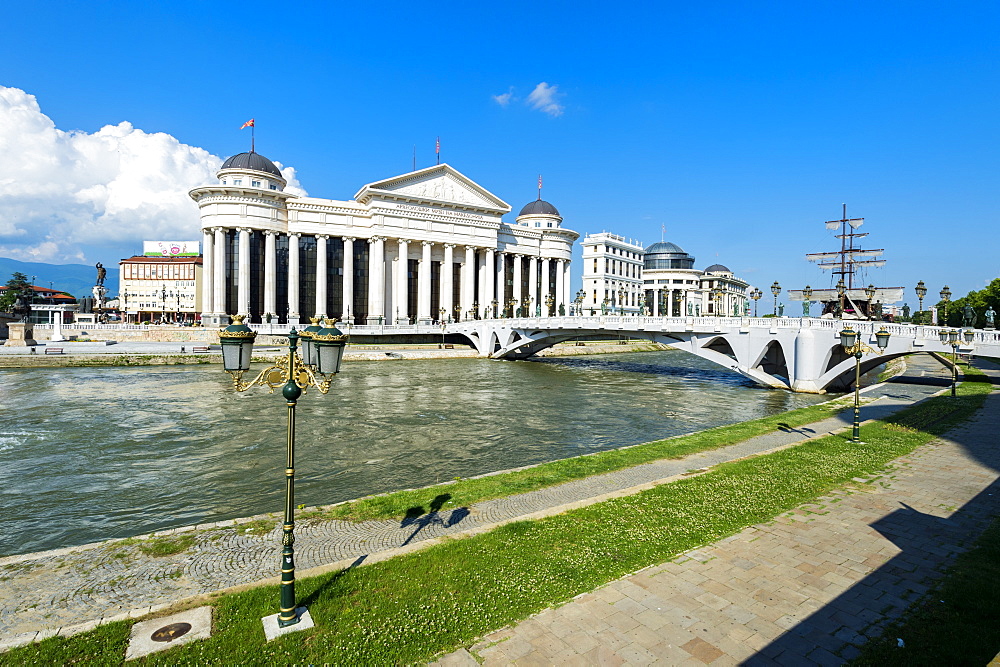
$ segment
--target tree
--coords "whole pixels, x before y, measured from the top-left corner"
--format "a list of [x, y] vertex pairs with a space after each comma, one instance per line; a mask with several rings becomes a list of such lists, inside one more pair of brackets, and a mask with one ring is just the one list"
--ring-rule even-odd
[[4, 293], [0, 298], [0, 312], [10, 312], [14, 303], [19, 295], [32, 293], [31, 286], [28, 280], [28, 276], [20, 272], [14, 272], [10, 280], [7, 281]]
[[[947, 322], [942, 322], [944, 326], [960, 327], [962, 323], [962, 312], [965, 305], [970, 305], [974, 309], [977, 320], [976, 328], [982, 328], [985, 324], [985, 312], [991, 307], [996, 312], [1000, 312], [1000, 278], [995, 278], [982, 290], [969, 292], [966, 296], [955, 299], [948, 303], [948, 315]], [[939, 313], [943, 312], [944, 302], [937, 302]]]

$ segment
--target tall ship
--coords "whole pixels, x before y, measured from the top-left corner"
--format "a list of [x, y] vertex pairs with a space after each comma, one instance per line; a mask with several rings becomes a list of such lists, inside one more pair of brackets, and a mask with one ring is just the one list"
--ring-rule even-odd
[[[866, 272], [870, 269], [883, 267], [887, 261], [882, 257], [885, 249], [864, 249], [859, 243], [870, 234], [858, 231], [864, 223], [864, 218], [848, 218], [844, 203], [841, 219], [827, 221], [823, 224], [829, 230], [840, 230], [834, 237], [840, 240], [840, 249], [826, 252], [808, 253], [805, 258], [826, 271], [830, 271], [832, 287], [812, 289], [808, 286], [802, 290], [789, 290], [790, 300], [820, 304], [819, 316], [825, 318], [841, 317], [845, 319], [882, 319], [883, 305], [897, 303], [903, 298], [904, 287], [877, 287], [866, 278]], [[803, 313], [810, 316], [808, 304]]]

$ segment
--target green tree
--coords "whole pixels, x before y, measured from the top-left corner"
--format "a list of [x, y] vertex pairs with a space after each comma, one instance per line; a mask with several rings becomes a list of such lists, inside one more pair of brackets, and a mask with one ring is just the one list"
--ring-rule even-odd
[[[968, 292], [966, 296], [955, 299], [948, 303], [948, 313], [947, 322], [942, 322], [945, 326], [961, 327], [963, 319], [963, 310], [966, 305], [971, 305], [976, 314], [976, 328], [982, 328], [985, 324], [985, 312], [991, 307], [996, 312], [1000, 313], [1000, 278], [995, 278], [982, 290]], [[944, 302], [937, 302], [938, 312], [943, 314]]]
[[27, 294], [31, 292], [31, 286], [28, 280], [28, 276], [20, 272], [14, 272], [11, 278], [7, 281], [4, 294], [0, 298], [0, 312], [10, 312], [18, 296], [23, 293]]

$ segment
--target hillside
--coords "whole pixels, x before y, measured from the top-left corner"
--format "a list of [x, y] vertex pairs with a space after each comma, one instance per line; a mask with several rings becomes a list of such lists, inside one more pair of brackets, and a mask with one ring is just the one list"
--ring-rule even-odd
[[[49, 287], [67, 292], [77, 298], [90, 296], [96, 279], [96, 267], [80, 264], [67, 264], [61, 265], [21, 261], [0, 257], [0, 284], [5, 284], [14, 271], [24, 273], [36, 286]], [[115, 296], [118, 292], [118, 266], [106, 266], [107, 272], [105, 283], [109, 296]]]

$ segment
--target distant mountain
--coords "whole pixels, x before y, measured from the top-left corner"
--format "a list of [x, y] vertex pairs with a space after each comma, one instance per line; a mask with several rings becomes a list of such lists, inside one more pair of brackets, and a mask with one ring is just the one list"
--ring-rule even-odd
[[[92, 296], [92, 289], [96, 280], [96, 267], [80, 264], [67, 264], [61, 265], [31, 262], [24, 262], [0, 257], [0, 285], [5, 284], [14, 272], [24, 273], [33, 284], [42, 287], [49, 287], [66, 292], [77, 298]], [[118, 295], [118, 266], [106, 266], [107, 272], [105, 283], [109, 297]]]

